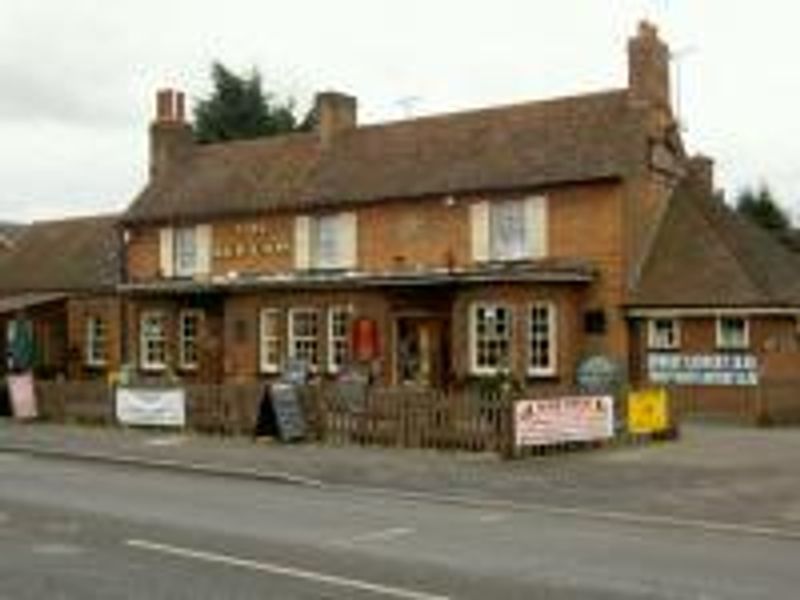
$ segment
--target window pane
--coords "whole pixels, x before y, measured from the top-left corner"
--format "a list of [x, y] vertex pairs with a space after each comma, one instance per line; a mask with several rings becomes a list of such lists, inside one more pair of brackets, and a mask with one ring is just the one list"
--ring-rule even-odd
[[315, 219], [313, 228], [312, 251], [313, 266], [316, 268], [334, 268], [338, 266], [340, 253], [341, 239], [341, 235], [340, 220], [339, 215], [326, 215]]
[[262, 371], [269, 373], [277, 373], [280, 369], [281, 346], [280, 331], [280, 324], [281, 312], [276, 309], [266, 309], [261, 312], [261, 340], [260, 345], [261, 359], [260, 359]]
[[190, 275], [195, 273], [196, 269], [197, 252], [196, 241], [196, 230], [192, 227], [175, 229], [175, 239], [174, 243], [175, 247], [175, 270], [178, 275]]
[[473, 307], [473, 342], [474, 346], [473, 353], [475, 360], [474, 368], [479, 371], [486, 372], [494, 372], [499, 369], [509, 369], [511, 364], [510, 357], [511, 313], [507, 308], [501, 306], [479, 305]]
[[529, 352], [529, 367], [531, 372], [535, 374], [549, 374], [553, 372], [555, 364], [554, 355], [554, 334], [553, 328], [554, 318], [554, 307], [549, 304], [537, 304], [531, 308], [529, 325], [530, 329], [529, 338], [530, 345]]
[[338, 307], [330, 309], [328, 360], [330, 372], [337, 372], [346, 364], [349, 357], [349, 341], [348, 336], [351, 311], [346, 307]]
[[317, 367], [318, 363], [318, 313], [314, 310], [295, 310], [290, 313], [290, 328], [292, 344], [290, 350], [291, 358], [303, 361], [313, 369]]
[[492, 260], [518, 260], [525, 257], [525, 224], [524, 203], [520, 201], [508, 201], [504, 202], [494, 202], [490, 204], [490, 251]]

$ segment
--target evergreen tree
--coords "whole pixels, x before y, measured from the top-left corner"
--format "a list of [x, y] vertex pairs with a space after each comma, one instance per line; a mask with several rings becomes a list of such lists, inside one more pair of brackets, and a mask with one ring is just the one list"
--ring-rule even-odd
[[739, 214], [768, 230], [774, 233], [781, 238], [792, 228], [789, 216], [780, 206], [773, 196], [771, 191], [766, 184], [762, 184], [756, 192], [749, 187], [742, 190], [737, 198], [736, 209]]
[[213, 89], [209, 97], [200, 100], [194, 109], [195, 125], [195, 136], [200, 143], [207, 143], [239, 139], [246, 139], [283, 134], [300, 129], [293, 99], [281, 100], [263, 91], [260, 73], [254, 69], [248, 74], [239, 75], [218, 62], [214, 62], [211, 69]]

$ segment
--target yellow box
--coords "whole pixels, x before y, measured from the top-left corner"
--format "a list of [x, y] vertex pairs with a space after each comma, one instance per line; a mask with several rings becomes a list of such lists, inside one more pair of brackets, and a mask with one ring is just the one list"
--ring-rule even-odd
[[660, 388], [652, 388], [629, 393], [628, 402], [628, 429], [631, 434], [649, 434], [661, 432], [667, 430], [669, 426], [668, 395], [666, 389]]

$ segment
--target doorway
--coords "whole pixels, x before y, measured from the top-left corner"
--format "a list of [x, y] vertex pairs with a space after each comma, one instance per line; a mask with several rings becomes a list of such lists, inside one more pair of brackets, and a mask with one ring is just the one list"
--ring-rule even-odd
[[395, 382], [400, 385], [416, 385], [430, 387], [439, 387], [445, 385], [449, 366], [449, 348], [448, 339], [449, 329], [447, 321], [442, 318], [410, 316], [401, 316], [395, 320]]

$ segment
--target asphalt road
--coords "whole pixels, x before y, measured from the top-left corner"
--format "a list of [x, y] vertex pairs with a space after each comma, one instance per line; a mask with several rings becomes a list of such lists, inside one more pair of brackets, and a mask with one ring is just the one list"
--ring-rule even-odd
[[800, 585], [800, 538], [733, 530], [726, 532], [608, 520], [587, 514], [556, 514], [546, 511], [502, 511], [304, 487], [37, 458], [16, 454], [0, 454], [0, 599], [235, 598], [317, 599], [322, 598], [437, 600], [448, 598], [592, 598], [795, 599]]

